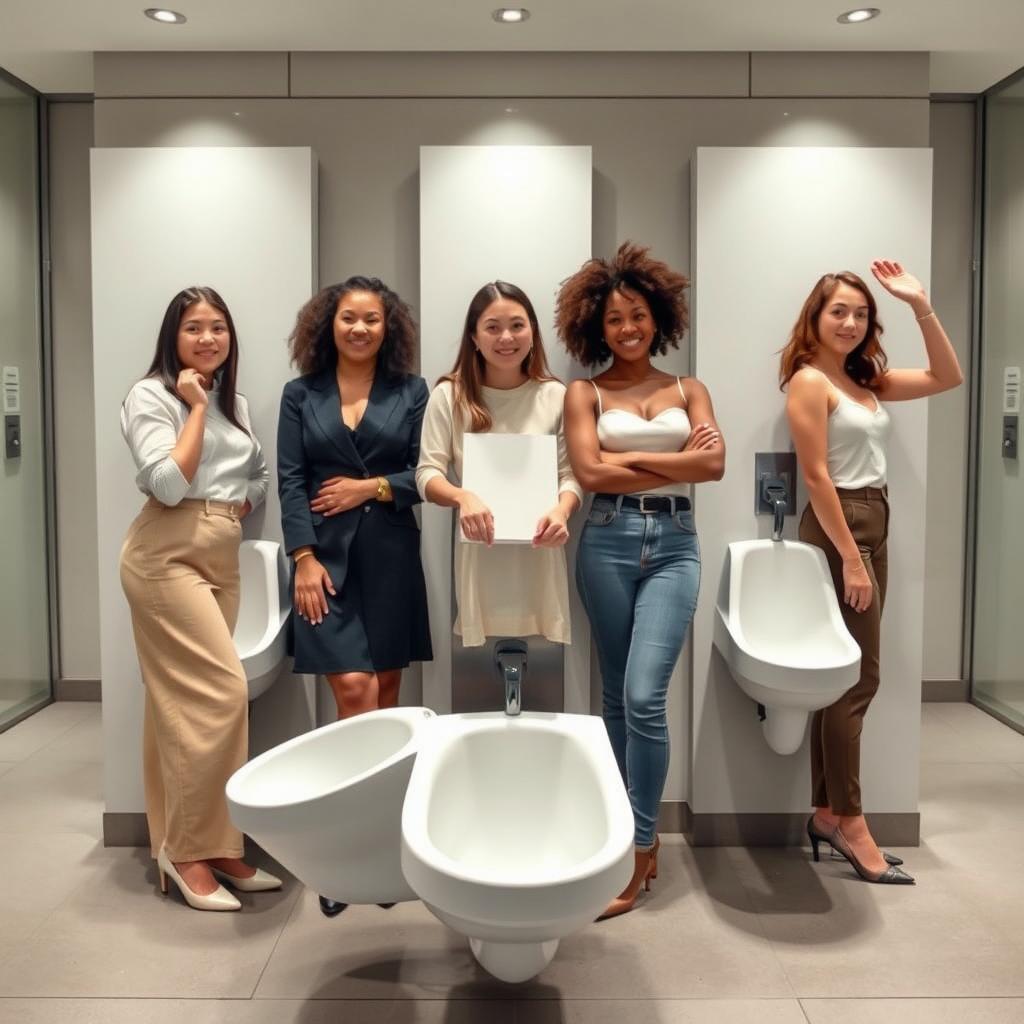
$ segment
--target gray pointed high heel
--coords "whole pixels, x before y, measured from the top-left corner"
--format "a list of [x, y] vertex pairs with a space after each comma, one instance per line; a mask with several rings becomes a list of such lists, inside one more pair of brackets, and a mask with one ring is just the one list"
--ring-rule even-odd
[[[806, 830], [812, 844], [813, 856], [814, 861], [819, 861], [817, 850], [818, 842], [828, 843], [832, 850], [832, 856], [837, 859], [845, 859], [842, 854], [831, 847], [830, 837], [828, 833], [818, 831], [814, 826], [814, 819], [813, 815], [808, 818]], [[882, 849], [881, 854], [888, 865], [897, 866], [904, 864], [903, 859]]]
[[851, 865], [860, 877], [866, 881], [882, 884], [891, 884], [910, 885], [915, 884], [915, 879], [897, 866], [889, 865], [884, 871], [877, 873], [870, 872], [860, 863], [842, 832], [838, 825], [827, 840], [834, 850], [843, 856]]

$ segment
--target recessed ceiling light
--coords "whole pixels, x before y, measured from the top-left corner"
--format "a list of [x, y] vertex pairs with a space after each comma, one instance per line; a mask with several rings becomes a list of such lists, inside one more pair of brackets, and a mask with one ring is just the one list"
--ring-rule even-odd
[[509, 24], [520, 23], [526, 20], [530, 17], [530, 13], [528, 9], [522, 8], [500, 8], [492, 12], [492, 17], [496, 22]]
[[151, 19], [166, 24], [184, 24], [187, 20], [186, 16], [177, 12], [166, 9], [149, 8], [151, 9], [145, 9], [144, 14]]
[[863, 22], [877, 17], [882, 13], [880, 9], [874, 8], [863, 8], [848, 11], [838, 16], [837, 21], [842, 24], [853, 24]]

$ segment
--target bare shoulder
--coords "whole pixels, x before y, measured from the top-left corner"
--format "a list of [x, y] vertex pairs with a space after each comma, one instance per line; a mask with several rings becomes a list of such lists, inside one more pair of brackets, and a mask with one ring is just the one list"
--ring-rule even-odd
[[580, 400], [585, 397], [594, 400], [596, 393], [593, 379], [581, 378], [571, 381], [566, 388], [566, 395], [567, 399]]
[[801, 410], [818, 415], [823, 410], [827, 413], [832, 402], [833, 385], [822, 372], [813, 367], [803, 367], [794, 374], [787, 386], [786, 408], [790, 411]]
[[797, 370], [788, 383], [787, 390], [791, 397], [812, 398], [818, 396], [828, 397], [833, 386], [825, 375], [815, 367], [805, 366]]
[[710, 401], [710, 394], [705, 384], [697, 378], [693, 376], [683, 376], [681, 380], [683, 392], [688, 405], [694, 401]]

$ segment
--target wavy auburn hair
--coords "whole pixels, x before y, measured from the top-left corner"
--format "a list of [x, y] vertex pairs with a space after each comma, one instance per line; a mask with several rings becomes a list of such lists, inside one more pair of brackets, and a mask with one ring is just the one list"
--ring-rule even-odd
[[480, 433], [490, 431], [493, 421], [482, 394], [485, 359], [474, 343], [474, 336], [479, 322], [487, 308], [494, 302], [504, 298], [517, 303], [525, 310], [532, 332], [532, 348], [519, 366], [530, 380], [543, 381], [555, 379], [549, 370], [536, 311], [524, 291], [513, 284], [499, 280], [483, 285], [473, 297], [468, 308], [456, 360], [450, 373], [440, 378], [439, 382], [450, 381], [452, 385], [454, 409], [462, 413], [469, 422], [469, 433]]
[[874, 390], [879, 386], [887, 365], [887, 358], [880, 343], [883, 327], [878, 318], [877, 305], [866, 283], [856, 274], [849, 270], [824, 275], [817, 281], [804, 303], [786, 346], [781, 353], [779, 377], [780, 389], [784, 389], [796, 372], [811, 362], [821, 342], [818, 332], [818, 322], [822, 312], [841, 283], [860, 291], [868, 307], [868, 324], [864, 339], [845, 359], [844, 369], [848, 376], [859, 385]]
[[188, 309], [197, 303], [206, 302], [222, 316], [230, 334], [229, 356], [215, 374], [219, 384], [216, 403], [226, 419], [243, 432], [250, 433], [238, 418], [236, 408], [236, 387], [239, 352], [237, 334], [233, 320], [225, 302], [213, 288], [206, 286], [192, 286], [182, 290], [172, 298], [165, 312], [159, 331], [154, 355], [146, 376], [160, 381], [168, 392], [188, 408], [177, 391], [177, 379], [183, 368], [177, 349], [179, 329]]
[[289, 337], [291, 360], [301, 374], [306, 375], [336, 368], [338, 355], [334, 340], [334, 320], [341, 298], [352, 292], [361, 291], [376, 294], [383, 305], [385, 317], [385, 332], [383, 344], [377, 354], [377, 366], [390, 376], [408, 373], [413, 364], [418, 334], [409, 306], [391, 289], [378, 278], [355, 275], [340, 283], [324, 288], [310, 299], [298, 312], [295, 326]]
[[604, 363], [612, 354], [604, 339], [604, 309], [609, 296], [616, 290], [643, 296], [650, 309], [657, 328], [650, 350], [652, 356], [664, 354], [670, 347], [677, 347], [689, 324], [689, 312], [684, 293], [690, 282], [686, 276], [673, 270], [665, 263], [649, 256], [649, 248], [627, 241], [622, 244], [611, 261], [595, 258], [587, 261], [577, 273], [563, 282], [556, 303], [556, 329], [568, 352], [586, 367]]

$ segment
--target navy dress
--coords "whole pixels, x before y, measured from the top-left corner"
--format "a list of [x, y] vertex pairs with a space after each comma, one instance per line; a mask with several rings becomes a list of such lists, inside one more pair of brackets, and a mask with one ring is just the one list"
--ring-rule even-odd
[[[326, 674], [350, 671], [387, 671], [432, 658], [425, 585], [419, 551], [420, 535], [412, 507], [421, 500], [414, 481], [423, 415], [429, 393], [422, 377], [377, 373], [363, 417], [354, 431], [344, 424], [334, 369], [289, 381], [282, 394], [278, 432], [278, 483], [286, 551], [310, 545], [333, 581], [336, 596], [324, 592], [330, 613], [315, 627], [292, 611], [290, 639], [295, 673]], [[387, 476], [393, 495], [393, 502], [370, 501], [328, 518], [311, 511], [310, 504], [324, 482], [336, 476], [366, 479]], [[294, 563], [290, 591], [294, 599]]]

